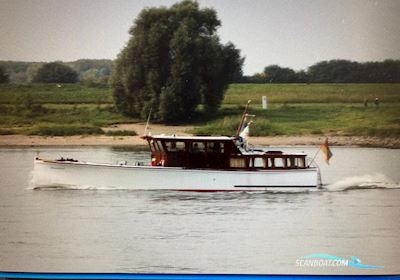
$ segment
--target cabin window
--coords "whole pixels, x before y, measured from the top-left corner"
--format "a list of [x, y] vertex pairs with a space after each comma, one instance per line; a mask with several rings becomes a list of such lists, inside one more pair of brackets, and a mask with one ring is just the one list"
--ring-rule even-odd
[[258, 168], [264, 168], [265, 166], [264, 159], [259, 157], [255, 158], [253, 160], [253, 167]]
[[305, 157], [292, 157], [288, 158], [288, 167], [291, 168], [305, 168]]
[[245, 158], [230, 158], [230, 167], [233, 168], [245, 168], [246, 166], [246, 162]]
[[163, 147], [160, 141], [155, 141], [154, 144], [157, 150], [159, 151], [163, 151]]
[[280, 158], [276, 158], [272, 160], [274, 160], [274, 167], [279, 168], [283, 168], [285, 166], [284, 161], [285, 160], [287, 159]]
[[207, 146], [208, 152], [215, 153], [224, 153], [224, 143], [218, 142], [209, 142]]
[[299, 167], [301, 168], [305, 168], [305, 158], [303, 157], [301, 158], [299, 158]]
[[205, 146], [203, 142], [193, 142], [191, 146], [191, 152], [194, 153], [200, 153], [205, 152]]
[[150, 147], [152, 151], [162, 151], [163, 149], [162, 150], [162, 145], [158, 142], [160, 141], [156, 141], [152, 140], [150, 142]]
[[149, 143], [149, 146], [152, 152], [156, 151], [155, 150], [154, 144], [154, 140], [151, 140], [147, 143]]
[[185, 151], [185, 143], [183, 142], [178, 142], [172, 141], [170, 142], [165, 142], [165, 145], [168, 152], [172, 152]]
[[176, 142], [176, 149], [179, 151], [185, 151], [185, 143], [183, 142]]

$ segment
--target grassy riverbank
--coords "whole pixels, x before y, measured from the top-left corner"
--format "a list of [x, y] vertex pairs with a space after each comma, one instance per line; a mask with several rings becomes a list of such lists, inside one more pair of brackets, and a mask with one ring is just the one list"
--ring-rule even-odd
[[[66, 84], [59, 87], [54, 84], [36, 84], [32, 85], [0, 85], [0, 134], [48, 135], [49, 136], [107, 134], [101, 128], [117, 123], [135, 121], [117, 113], [114, 107], [110, 88], [97, 88], [87, 87], [76, 84]], [[124, 131], [116, 132], [114, 130], [113, 135], [128, 135], [134, 133]]]
[[[253, 136], [283, 135], [348, 135], [390, 137], [400, 137], [400, 84], [237, 84], [232, 84], [228, 91], [219, 114], [213, 118], [205, 120], [200, 112], [194, 124], [197, 127], [190, 131], [196, 134], [221, 134], [232, 135], [236, 130], [243, 107], [249, 98], [253, 100], [250, 112], [256, 115], [251, 131]], [[116, 130], [110, 131], [106, 128], [116, 123], [132, 123], [138, 121], [118, 114], [113, 107], [111, 88], [91, 88], [73, 84], [59, 86], [51, 84], [47, 85], [0, 85], [0, 134], [49, 135], [92, 135], [107, 133], [114, 136], [135, 134], [131, 131]], [[269, 104], [268, 110], [261, 110], [261, 99], [262, 95], [267, 95]], [[372, 101], [378, 96], [380, 104], [377, 109]], [[367, 98], [368, 106], [363, 105]]]
[[[323, 104], [294, 103], [290, 105], [280, 104], [274, 104], [269, 106], [268, 110], [262, 110], [260, 106], [253, 106], [251, 113], [256, 115], [254, 122], [251, 126], [251, 136], [298, 135], [345, 135], [395, 137], [400, 136], [400, 120], [398, 104], [388, 104], [382, 105], [378, 108], [370, 107], [364, 108], [364, 106], [357, 104], [343, 104], [339, 103]], [[233, 135], [237, 129], [238, 123], [238, 119], [237, 115], [241, 110], [225, 108], [222, 111], [222, 116], [195, 129], [193, 133], [200, 134], [215, 134], [218, 132], [227, 135]]]

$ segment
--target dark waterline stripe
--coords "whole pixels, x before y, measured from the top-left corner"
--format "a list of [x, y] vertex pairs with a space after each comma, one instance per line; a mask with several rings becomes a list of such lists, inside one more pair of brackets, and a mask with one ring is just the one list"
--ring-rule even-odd
[[[194, 192], [249, 192], [266, 191], [270, 191], [273, 189], [268, 189], [266, 190], [265, 188], [288, 188], [286, 189], [293, 188], [316, 188], [316, 186], [298, 186], [294, 187], [290, 186], [244, 186], [238, 186], [236, 185], [233, 187], [238, 188], [243, 188], [241, 187], [250, 188], [255, 188], [253, 189], [249, 189], [245, 190], [239, 189], [176, 189], [178, 190], [172, 189], [168, 191], [175, 191]], [[264, 189], [256, 189], [258, 188], [262, 188]]]
[[176, 190], [172, 189], [167, 191], [174, 191], [191, 192], [238, 192], [255, 191], [265, 191], [263, 190], [239, 190], [231, 189], [233, 190], [228, 190], [220, 189], [222, 190], [214, 189], [178, 189]]
[[237, 187], [256, 188], [290, 188], [315, 188], [318, 186], [312, 185], [294, 186], [290, 186], [272, 185], [236, 185], [233, 187]]

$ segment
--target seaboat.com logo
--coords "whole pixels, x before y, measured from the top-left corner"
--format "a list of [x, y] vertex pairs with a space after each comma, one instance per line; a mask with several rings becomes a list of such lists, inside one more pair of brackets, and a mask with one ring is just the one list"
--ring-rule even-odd
[[363, 264], [359, 258], [352, 256], [350, 260], [342, 258], [337, 256], [325, 254], [313, 254], [309, 255], [303, 256], [296, 260], [295, 265], [298, 267], [354, 267], [364, 269], [375, 269], [384, 268], [383, 266], [369, 265]]

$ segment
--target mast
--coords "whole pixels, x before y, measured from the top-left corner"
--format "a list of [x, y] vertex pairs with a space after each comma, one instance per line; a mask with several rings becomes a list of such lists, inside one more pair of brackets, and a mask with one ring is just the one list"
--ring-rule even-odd
[[247, 115], [248, 108], [251, 101], [252, 100], [248, 100], [247, 105], [246, 103], [245, 109], [242, 116], [239, 126], [235, 135], [235, 138], [238, 138], [242, 128], [244, 122]]
[[149, 126], [151, 115], [152, 109], [151, 107], [149, 113], [146, 124], [144, 131], [144, 136], [149, 136]]

